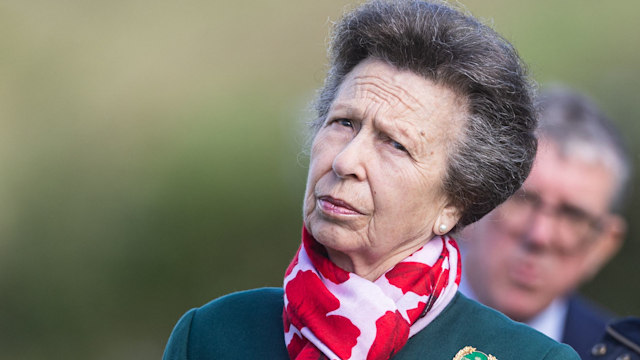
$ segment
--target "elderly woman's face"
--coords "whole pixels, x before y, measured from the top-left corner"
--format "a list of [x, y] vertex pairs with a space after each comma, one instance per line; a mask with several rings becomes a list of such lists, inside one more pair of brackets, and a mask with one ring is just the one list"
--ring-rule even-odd
[[370, 59], [359, 64], [348, 74], [340, 88], [326, 119], [313, 141], [304, 207], [304, 221], [308, 229], [318, 241], [326, 247], [332, 260], [340, 267], [366, 277], [377, 268], [388, 269], [427, 242], [442, 223], [450, 230], [459, 218], [458, 210], [449, 205], [447, 196], [442, 192], [442, 180], [446, 170], [447, 146], [458, 134], [466, 112], [464, 103], [449, 89], [408, 71], [402, 71], [384, 62]]

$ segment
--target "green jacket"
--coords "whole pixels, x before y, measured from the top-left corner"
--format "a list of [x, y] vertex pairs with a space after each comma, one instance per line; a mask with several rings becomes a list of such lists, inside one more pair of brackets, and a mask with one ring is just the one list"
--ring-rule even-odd
[[[164, 354], [164, 360], [236, 359], [289, 359], [284, 342], [282, 315], [283, 305], [283, 291], [279, 288], [261, 288], [232, 294], [216, 299], [202, 307], [190, 310], [179, 320], [171, 335]], [[465, 297], [459, 292], [441, 314], [424, 329], [409, 339], [404, 348], [392, 358], [396, 360], [415, 359], [452, 360], [458, 351], [467, 346], [471, 346], [484, 353], [493, 355], [499, 360], [553, 359], [557, 360], [570, 359], [579, 360], [578, 356], [568, 345], [560, 344], [527, 326], [512, 321], [501, 314]]]

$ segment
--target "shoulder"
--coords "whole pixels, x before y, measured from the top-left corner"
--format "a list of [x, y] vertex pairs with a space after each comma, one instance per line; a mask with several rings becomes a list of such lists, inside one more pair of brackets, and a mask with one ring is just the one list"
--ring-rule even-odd
[[573, 295], [568, 299], [568, 307], [562, 341], [567, 344], [571, 345], [582, 357], [590, 356], [591, 349], [604, 334], [607, 322], [612, 318], [611, 314], [581, 296]]
[[[495, 356], [498, 360], [509, 359], [579, 359], [576, 353], [566, 345], [560, 344], [527, 326], [513, 321], [496, 311], [467, 298], [459, 292], [449, 306], [432, 323], [419, 333], [412, 337], [406, 347], [398, 355], [398, 359], [441, 357], [453, 358], [457, 352], [467, 346], [471, 346], [482, 352]], [[405, 351], [407, 356], [401, 357]]]
[[598, 305], [579, 295], [575, 294], [568, 298], [568, 309], [567, 318], [571, 321], [576, 321], [579, 319], [583, 324], [592, 327], [596, 327], [600, 328], [605, 326], [614, 316], [613, 314]]
[[635, 360], [640, 360], [640, 317], [628, 317], [609, 322], [606, 328], [606, 333], [595, 348], [598, 354], [593, 357], [599, 357], [604, 360], [622, 359]]
[[262, 288], [252, 290], [233, 293], [214, 300], [201, 307], [192, 309], [182, 316], [176, 325], [171, 335], [165, 350], [164, 359], [215, 359], [260, 357], [269, 358], [287, 358], [284, 342], [282, 318], [283, 302], [283, 290], [278, 288]]
[[212, 301], [197, 309], [198, 315], [204, 318], [227, 318], [231, 317], [236, 320], [239, 317], [245, 318], [254, 315], [263, 315], [277, 309], [278, 316], [281, 317], [283, 305], [283, 290], [280, 288], [260, 288], [232, 293], [213, 300]]

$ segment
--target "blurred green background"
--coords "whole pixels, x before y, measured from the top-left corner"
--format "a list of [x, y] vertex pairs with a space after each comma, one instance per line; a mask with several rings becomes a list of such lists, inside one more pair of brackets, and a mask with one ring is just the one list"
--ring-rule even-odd
[[[195, 0], [158, 2], [147, 0], [80, 1], [6, 0], [0, 1], [0, 359], [158, 359], [174, 323], [184, 311], [230, 291], [265, 286], [280, 286], [283, 272], [298, 245], [306, 164], [303, 148], [307, 105], [324, 76], [327, 29], [350, 2], [330, 0], [224, 2]], [[640, 99], [639, 1], [578, 0], [553, 1], [461, 0], [473, 14], [490, 23], [516, 45], [538, 82], [564, 81], [594, 97], [623, 130], [638, 163]], [[629, 236], [623, 252], [582, 292], [622, 315], [640, 315], [640, 287], [637, 260], [640, 250], [639, 228], [634, 221], [640, 211], [637, 192], [628, 202]]]

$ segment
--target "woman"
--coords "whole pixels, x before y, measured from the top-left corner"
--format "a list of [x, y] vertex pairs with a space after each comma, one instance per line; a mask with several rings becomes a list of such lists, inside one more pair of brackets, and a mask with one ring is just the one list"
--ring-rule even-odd
[[260, 289], [228, 295], [184, 315], [174, 329], [165, 352], [165, 359], [390, 359], [461, 359], [465, 358], [532, 359], [578, 359], [574, 351], [459, 295], [460, 259], [456, 242], [446, 234], [477, 220], [519, 188], [529, 170], [537, 147], [533, 132], [536, 123], [528, 84], [518, 56], [509, 44], [487, 27], [443, 4], [411, 1], [370, 1], [345, 16], [336, 26], [330, 52], [331, 67], [318, 100], [304, 206], [302, 244], [285, 274], [284, 289]]

